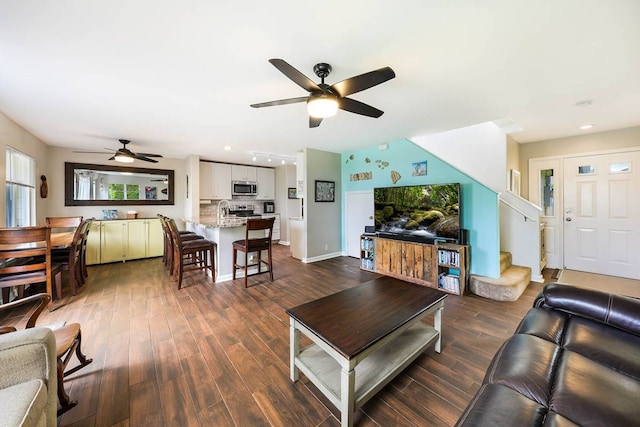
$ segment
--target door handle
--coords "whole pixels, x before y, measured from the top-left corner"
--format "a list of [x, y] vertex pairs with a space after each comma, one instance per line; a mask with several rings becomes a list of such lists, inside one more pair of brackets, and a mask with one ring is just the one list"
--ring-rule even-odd
[[572, 218], [571, 217], [567, 217], [566, 216], [565, 221], [570, 222], [572, 221]]

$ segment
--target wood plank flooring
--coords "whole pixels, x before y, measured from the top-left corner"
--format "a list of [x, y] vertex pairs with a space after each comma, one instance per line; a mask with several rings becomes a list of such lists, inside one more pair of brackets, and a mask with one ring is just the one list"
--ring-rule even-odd
[[[290, 257], [288, 247], [275, 245], [274, 282], [268, 282], [268, 274], [249, 278], [250, 289], [244, 289], [243, 279], [215, 284], [198, 272], [188, 275], [180, 291], [164, 270], [160, 258], [89, 267], [89, 281], [76, 296], [56, 302], [59, 309], [41, 314], [39, 325], [62, 321], [79, 322], [82, 326], [84, 352], [95, 361], [67, 379], [65, 386], [71, 398], [79, 401], [79, 405], [59, 418], [61, 426], [340, 426], [336, 411], [304, 376], [295, 384], [289, 380], [289, 326], [285, 309], [349, 288], [378, 276], [359, 269], [359, 260], [343, 257], [306, 265]], [[500, 345], [511, 334], [542, 288], [542, 284], [532, 283], [517, 302], [494, 302], [471, 295], [460, 297], [451, 295], [445, 300], [442, 353], [426, 352], [357, 412], [355, 426], [449, 426], [454, 424], [480, 385], [489, 362]], [[24, 327], [26, 310], [17, 309], [0, 317], [0, 323]]]

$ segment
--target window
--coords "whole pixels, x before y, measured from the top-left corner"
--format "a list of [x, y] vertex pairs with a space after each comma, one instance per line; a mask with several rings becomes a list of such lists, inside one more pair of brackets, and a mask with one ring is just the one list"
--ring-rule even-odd
[[6, 226], [10, 227], [35, 226], [35, 163], [34, 159], [22, 153], [8, 147], [6, 150]]
[[108, 196], [109, 200], [140, 200], [140, 189], [139, 185], [135, 184], [117, 184], [113, 183], [108, 185]]

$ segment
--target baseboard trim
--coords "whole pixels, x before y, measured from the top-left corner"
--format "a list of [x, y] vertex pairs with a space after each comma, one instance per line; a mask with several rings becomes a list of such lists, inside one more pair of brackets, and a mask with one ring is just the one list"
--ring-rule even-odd
[[303, 263], [309, 263], [321, 261], [333, 258], [342, 256], [342, 252], [335, 252], [333, 253], [320, 255], [315, 257], [305, 258], [301, 259]]

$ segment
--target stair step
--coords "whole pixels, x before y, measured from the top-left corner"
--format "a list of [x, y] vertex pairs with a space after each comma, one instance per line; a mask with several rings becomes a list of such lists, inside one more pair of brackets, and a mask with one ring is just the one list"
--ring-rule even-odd
[[500, 271], [501, 275], [505, 271], [512, 266], [512, 256], [510, 252], [502, 252], [501, 250], [500, 255]]
[[531, 269], [528, 267], [512, 265], [502, 272], [499, 278], [492, 278], [475, 275], [471, 275], [469, 284], [470, 291], [479, 296], [498, 301], [516, 301], [527, 287], [531, 280]]

